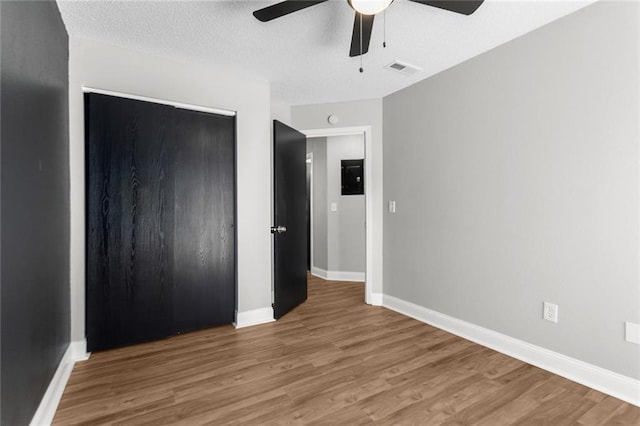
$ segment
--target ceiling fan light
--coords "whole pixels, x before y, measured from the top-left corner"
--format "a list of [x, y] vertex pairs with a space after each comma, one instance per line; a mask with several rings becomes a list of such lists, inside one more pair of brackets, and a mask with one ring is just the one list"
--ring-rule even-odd
[[358, 12], [364, 15], [374, 15], [381, 12], [387, 8], [394, 0], [348, 0], [352, 8]]

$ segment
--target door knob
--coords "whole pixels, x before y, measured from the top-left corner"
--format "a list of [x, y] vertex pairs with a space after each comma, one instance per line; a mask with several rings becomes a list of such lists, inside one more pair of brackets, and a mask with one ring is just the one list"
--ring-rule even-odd
[[281, 225], [277, 226], [272, 226], [271, 229], [271, 233], [279, 233], [277, 234], [283, 233], [287, 231], [287, 228], [284, 226]]

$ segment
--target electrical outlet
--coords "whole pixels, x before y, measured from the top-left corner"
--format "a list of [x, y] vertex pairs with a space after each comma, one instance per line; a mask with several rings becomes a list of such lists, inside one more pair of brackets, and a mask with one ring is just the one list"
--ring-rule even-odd
[[547, 302], [543, 302], [543, 319], [556, 323], [558, 322], [558, 305], [551, 303]]

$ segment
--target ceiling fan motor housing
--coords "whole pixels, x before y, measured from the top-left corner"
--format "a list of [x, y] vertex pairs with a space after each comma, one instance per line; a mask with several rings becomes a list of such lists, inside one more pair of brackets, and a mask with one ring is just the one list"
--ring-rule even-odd
[[395, 0], [347, 0], [349, 4], [355, 11], [364, 15], [374, 15], [383, 11]]

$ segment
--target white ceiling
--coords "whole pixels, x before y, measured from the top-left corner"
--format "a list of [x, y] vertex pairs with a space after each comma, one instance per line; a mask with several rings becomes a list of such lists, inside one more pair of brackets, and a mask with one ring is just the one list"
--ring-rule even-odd
[[[359, 73], [360, 59], [348, 56], [354, 13], [345, 0], [332, 0], [266, 23], [259, 22], [252, 15], [252, 11], [279, 2], [275, 1], [220, 0], [200, 1], [81, 1], [57, 0], [70, 36], [88, 38], [136, 50], [142, 50], [181, 61], [218, 67], [234, 73], [270, 81], [273, 99], [293, 105], [377, 98], [387, 95], [457, 64], [590, 4], [595, 0], [554, 1], [488, 0], [472, 15], [464, 16], [404, 0], [396, 0], [386, 11], [386, 49], [382, 47], [384, 27], [382, 16], [378, 15], [375, 20], [369, 53], [363, 56], [364, 73]], [[396, 59], [420, 67], [424, 71], [412, 76], [408, 76], [383, 68]]]

